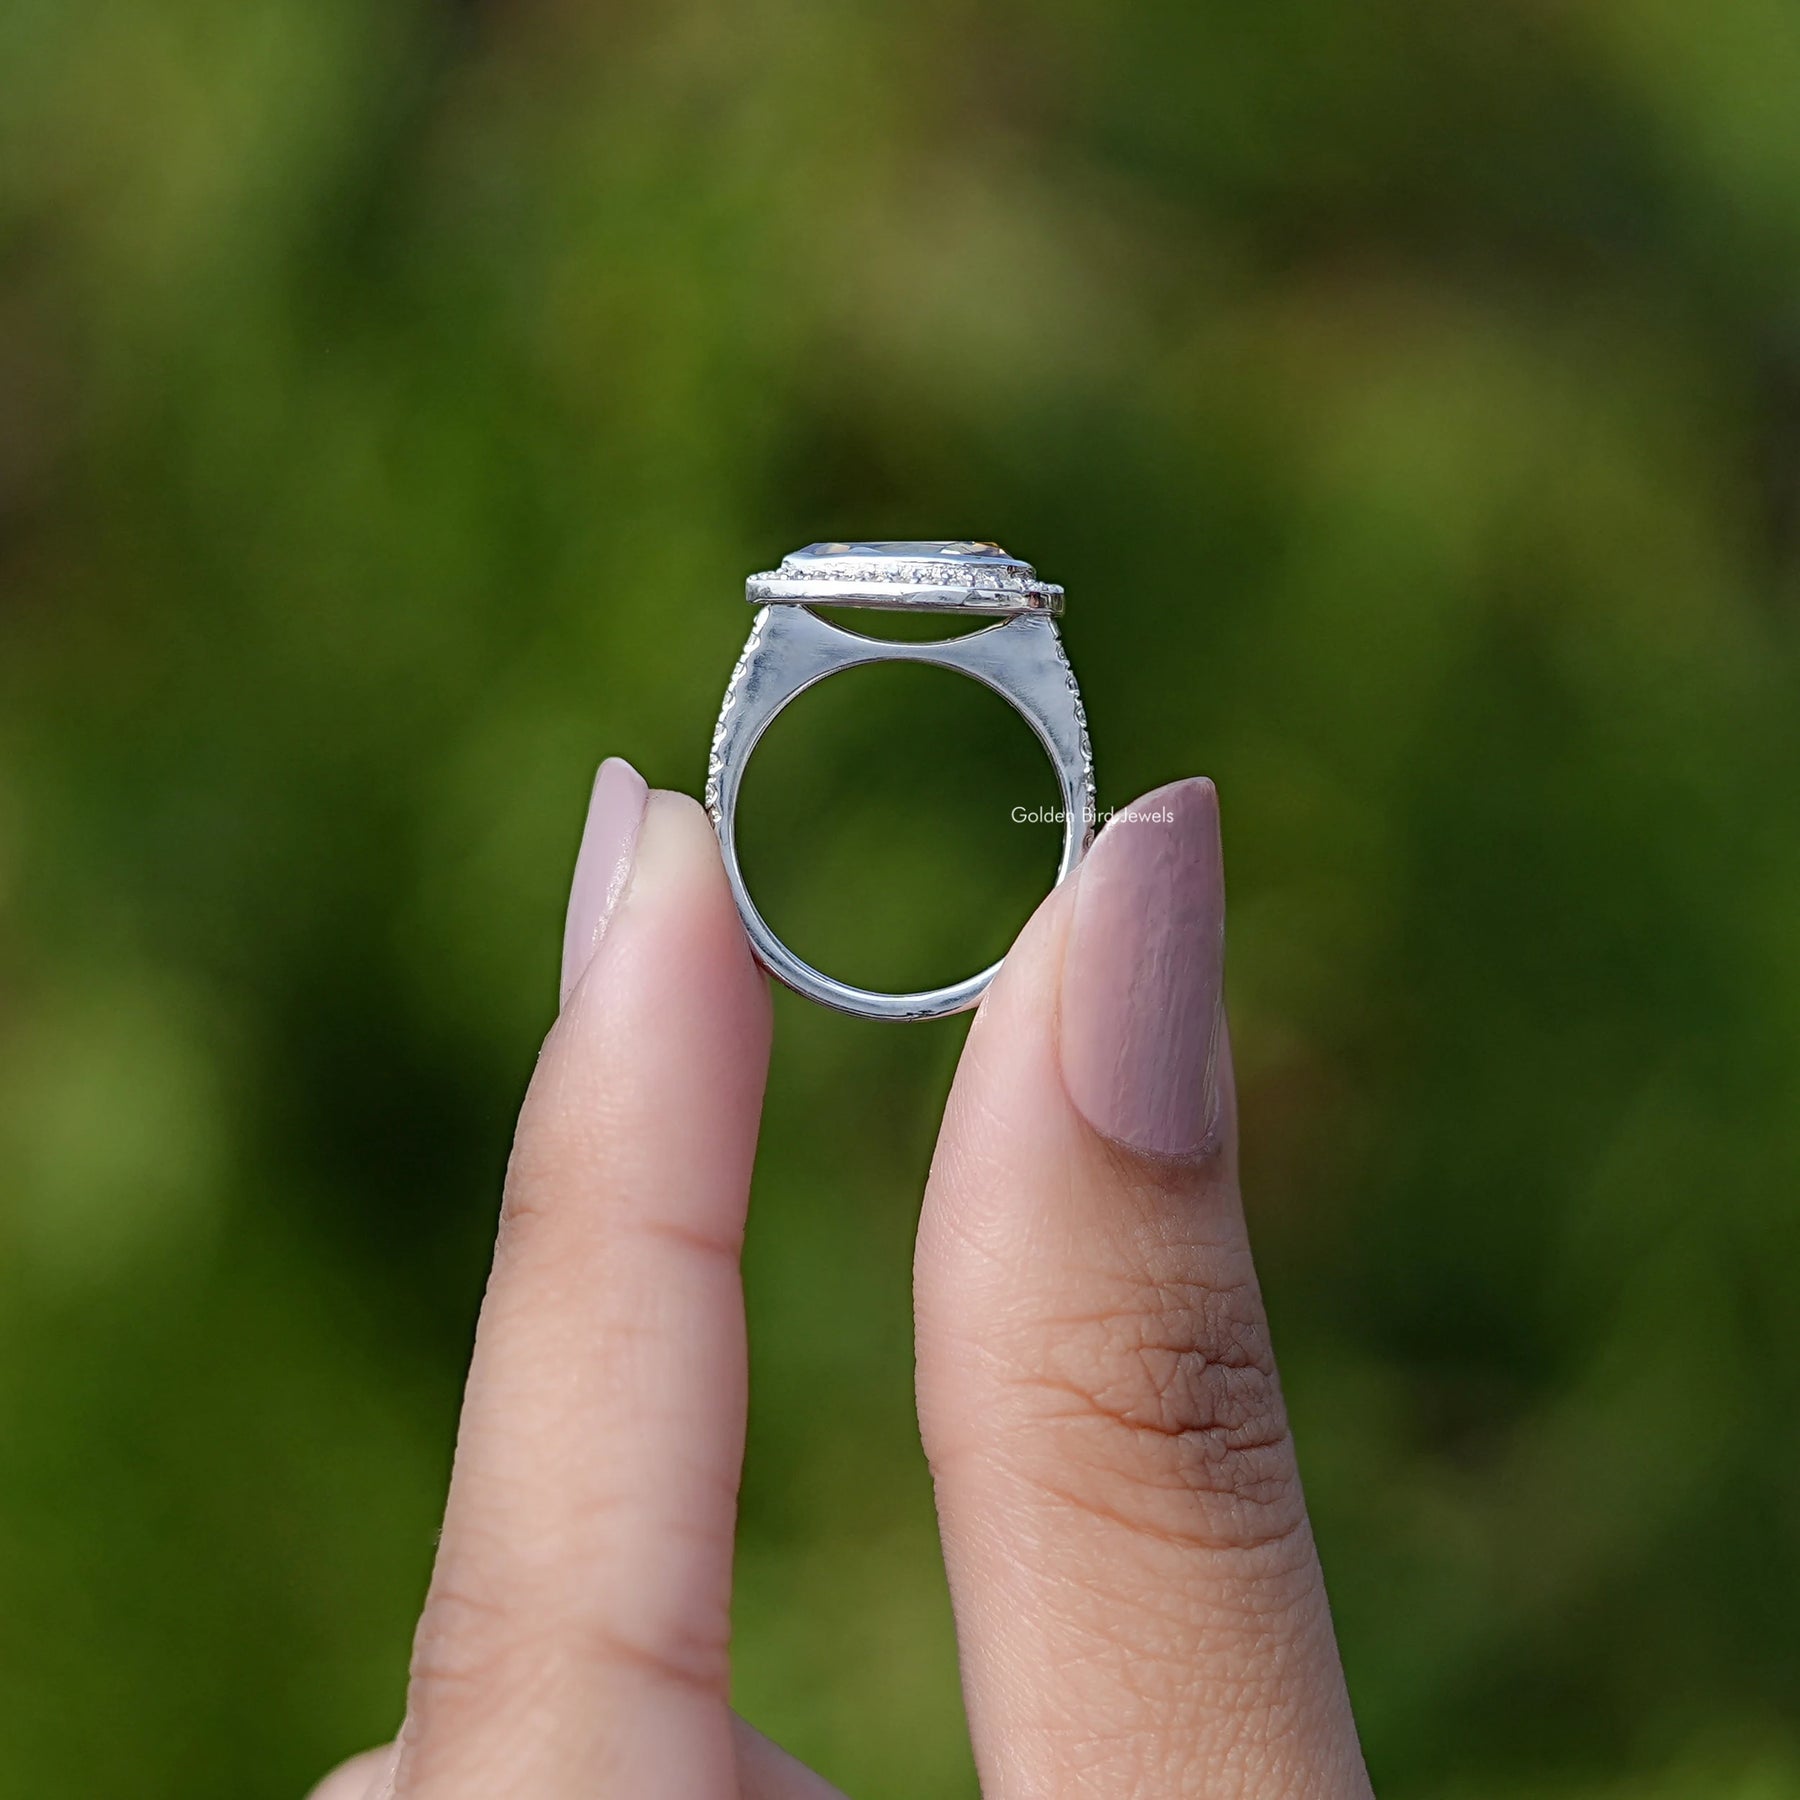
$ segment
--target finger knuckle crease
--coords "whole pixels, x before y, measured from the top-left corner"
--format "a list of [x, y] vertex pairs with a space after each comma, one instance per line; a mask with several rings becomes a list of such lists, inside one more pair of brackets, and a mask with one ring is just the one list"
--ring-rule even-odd
[[655, 1684], [715, 1697], [723, 1692], [728, 1678], [728, 1648], [725, 1633], [690, 1630], [673, 1633], [660, 1643], [645, 1642], [608, 1627], [595, 1632], [591, 1648], [595, 1659], [606, 1666], [623, 1669], [649, 1678]]
[[1054, 1353], [1030, 1380], [1049, 1401], [1045, 1417], [1068, 1432], [1066, 1468], [1082, 1478], [1062, 1481], [1062, 1499], [1123, 1525], [1212, 1547], [1262, 1551], [1295, 1535], [1303, 1521], [1284, 1405], [1259, 1301], [1249, 1287], [1158, 1283], [1122, 1297], [1122, 1303], [1056, 1328]]
[[640, 1679], [650, 1685], [715, 1696], [724, 1693], [729, 1662], [726, 1632], [695, 1629], [668, 1631], [653, 1642], [605, 1623], [581, 1626], [572, 1620], [526, 1623], [510, 1618], [506, 1608], [464, 1593], [444, 1591], [434, 1595], [415, 1644], [410, 1673], [410, 1705], [421, 1715], [437, 1704], [463, 1709], [506, 1709], [519, 1695], [565, 1679], [578, 1680], [581, 1667], [605, 1669]]

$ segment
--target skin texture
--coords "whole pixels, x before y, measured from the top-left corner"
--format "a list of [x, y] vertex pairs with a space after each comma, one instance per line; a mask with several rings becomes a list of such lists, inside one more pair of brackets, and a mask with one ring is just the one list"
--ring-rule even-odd
[[[1196, 780], [1159, 790], [1134, 808], [1163, 820], [1110, 824], [1082, 872], [1043, 902], [970, 1028], [928, 1184], [916, 1258], [920, 1419], [936, 1485], [976, 1760], [987, 1800], [1143, 1800], [1174, 1795], [1351, 1800], [1368, 1796], [1239, 1203], [1230, 1051], [1221, 1008], [1223, 897], [1216, 794]], [[328, 1776], [314, 1800], [826, 1800], [837, 1791], [731, 1715], [726, 1698], [731, 1555], [747, 1383], [739, 1256], [769, 1042], [769, 998], [743, 937], [704, 814], [609, 762], [597, 786], [571, 903], [563, 1012], [546, 1041], [519, 1124], [467, 1390], [437, 1566], [419, 1626], [401, 1739]]]

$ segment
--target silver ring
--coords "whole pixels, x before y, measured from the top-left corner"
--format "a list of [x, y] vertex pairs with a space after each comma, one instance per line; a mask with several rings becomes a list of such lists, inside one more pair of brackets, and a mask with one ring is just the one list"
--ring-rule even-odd
[[[880, 662], [915, 662], [954, 670], [981, 682], [1006, 699], [1030, 725], [1048, 753], [1059, 783], [1065, 827], [1057, 883], [1075, 870], [1093, 839], [1095, 796], [1091, 743], [1079, 691], [1054, 621], [1064, 602], [1062, 588], [1038, 580], [1031, 566], [982, 541], [814, 544], [785, 558], [779, 570], [749, 577], [746, 598], [760, 608], [726, 689], [707, 767], [706, 806], [720, 839], [729, 882], [755, 954], [765, 969], [792, 989], [836, 1010], [885, 1021], [942, 1017], [974, 1007], [1001, 966], [1000, 962], [949, 987], [892, 995], [845, 984], [815, 969], [787, 948], [764, 921], [745, 887], [735, 844], [736, 807], [743, 773], [758, 740], [781, 710], [809, 687], [844, 669]], [[995, 616], [1002, 622], [949, 640], [917, 642], [875, 639], [841, 628], [808, 609], [819, 604]]]

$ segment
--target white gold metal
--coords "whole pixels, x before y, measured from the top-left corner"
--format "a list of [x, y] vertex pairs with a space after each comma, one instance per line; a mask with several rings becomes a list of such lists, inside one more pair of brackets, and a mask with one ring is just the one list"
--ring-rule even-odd
[[[744, 884], [735, 843], [736, 808], [743, 773], [757, 742], [780, 711], [810, 687], [844, 669], [880, 662], [913, 662], [950, 669], [983, 683], [1009, 702], [1028, 723], [1049, 754], [1059, 785], [1065, 827], [1057, 883], [1075, 870], [1092, 840], [1096, 797], [1091, 743], [1078, 688], [1052, 615], [1062, 609], [1062, 589], [1038, 581], [1033, 570], [990, 543], [948, 542], [814, 545], [785, 559], [779, 572], [749, 578], [749, 598], [762, 604], [728, 683], [709, 758], [705, 802], [719, 836], [728, 878], [754, 951], [766, 969], [791, 988], [831, 1008], [873, 1019], [912, 1020], [945, 1016], [975, 1006], [1001, 964], [939, 989], [894, 995], [848, 985], [815, 969], [785, 946], [761, 917]], [[956, 638], [920, 642], [877, 639], [844, 629], [807, 609], [817, 604], [1002, 615], [1002, 622]]]

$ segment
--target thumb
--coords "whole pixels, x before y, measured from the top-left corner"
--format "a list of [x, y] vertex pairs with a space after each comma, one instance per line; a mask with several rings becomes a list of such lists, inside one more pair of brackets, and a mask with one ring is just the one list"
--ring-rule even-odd
[[1007, 960], [971, 1032], [950, 1100], [926, 1199], [917, 1258], [918, 1374], [922, 1429], [934, 1472], [978, 1763], [989, 1800], [1153, 1793], [1255, 1794], [1259, 1800], [1344, 1800], [1368, 1795], [1238, 1199], [1231, 1067], [1222, 1006], [1224, 901], [1216, 792], [1196, 779], [1155, 791], [1109, 824], [1076, 877], [1048, 899]]

